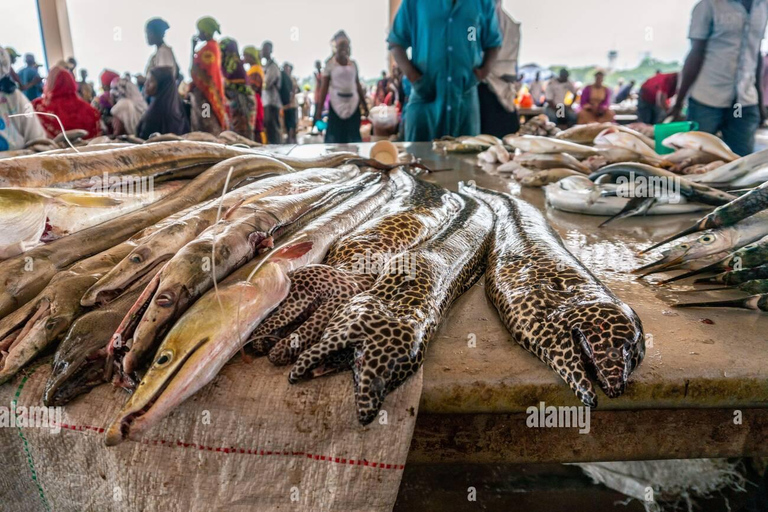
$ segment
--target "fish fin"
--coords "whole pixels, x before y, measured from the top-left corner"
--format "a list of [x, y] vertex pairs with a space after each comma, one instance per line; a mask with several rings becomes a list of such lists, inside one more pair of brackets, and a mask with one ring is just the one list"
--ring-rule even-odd
[[245, 202], [245, 198], [241, 198], [241, 199], [227, 209], [222, 215], [220, 220], [228, 219], [231, 214], [235, 211]]
[[297, 259], [309, 252], [313, 247], [314, 243], [311, 241], [298, 242], [298, 243], [282, 247], [269, 256], [270, 259]]
[[102, 208], [120, 205], [122, 201], [108, 196], [85, 196], [78, 194], [65, 193], [55, 197], [55, 201], [62, 203], [66, 205], [90, 208]]

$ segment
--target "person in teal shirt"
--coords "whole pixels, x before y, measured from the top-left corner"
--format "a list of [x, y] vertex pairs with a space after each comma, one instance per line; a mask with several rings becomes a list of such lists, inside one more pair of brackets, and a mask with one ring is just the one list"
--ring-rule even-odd
[[[480, 130], [480, 114], [477, 84], [486, 79], [502, 43], [496, 16], [494, 0], [403, 0], [387, 40], [393, 57], [413, 86], [405, 116], [405, 137], [407, 141], [428, 141], [444, 136], [477, 135]], [[410, 47], [412, 55], [409, 60], [406, 51]]]

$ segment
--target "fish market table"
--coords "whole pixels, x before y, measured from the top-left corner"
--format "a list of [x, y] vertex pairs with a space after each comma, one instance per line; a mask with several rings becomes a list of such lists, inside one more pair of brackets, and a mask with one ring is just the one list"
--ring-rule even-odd
[[[654, 256], [638, 257], [637, 251], [690, 225], [698, 216], [631, 218], [598, 230], [601, 218], [566, 213], [546, 208], [542, 189], [521, 189], [515, 182], [476, 167], [474, 155], [456, 156], [433, 153], [430, 143], [403, 144], [402, 149], [421, 158], [430, 168], [445, 170], [425, 177], [455, 191], [459, 182], [473, 180], [477, 185], [516, 194], [541, 209], [574, 255], [624, 301], [634, 308], [643, 322], [647, 340], [646, 359], [631, 377], [623, 397], [611, 400], [599, 391], [599, 406], [590, 413], [589, 434], [580, 434], [578, 428], [532, 428], [527, 426], [528, 407], [580, 405], [569, 389], [553, 371], [512, 340], [485, 294], [482, 280], [456, 302], [431, 344], [424, 367], [423, 393], [408, 463], [491, 463], [574, 462], [744, 456], [768, 456], [768, 317], [755, 312], [730, 309], [672, 309], [672, 295], [647, 281], [637, 281], [629, 271], [651, 261]], [[323, 144], [294, 147], [291, 156], [311, 156], [331, 149]], [[371, 145], [362, 144], [359, 153], [366, 155]]]

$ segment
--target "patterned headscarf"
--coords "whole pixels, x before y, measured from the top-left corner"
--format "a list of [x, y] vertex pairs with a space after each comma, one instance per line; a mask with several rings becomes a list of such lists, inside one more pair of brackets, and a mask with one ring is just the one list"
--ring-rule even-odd
[[251, 56], [255, 60], [257, 64], [261, 62], [260, 51], [255, 46], [249, 45], [243, 48], [243, 56]]
[[199, 31], [211, 37], [213, 37], [215, 33], [220, 33], [220, 25], [214, 18], [210, 17], [201, 17], [197, 22], [197, 27]]

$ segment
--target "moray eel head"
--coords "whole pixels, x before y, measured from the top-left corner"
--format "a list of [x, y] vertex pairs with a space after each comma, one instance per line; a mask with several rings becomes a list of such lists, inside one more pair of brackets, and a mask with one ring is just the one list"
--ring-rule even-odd
[[581, 348], [582, 360], [585, 369], [597, 382], [606, 395], [611, 398], [618, 397], [623, 393], [630, 374], [638, 367], [644, 356], [645, 348], [642, 324], [633, 310], [626, 305], [609, 303], [589, 304], [579, 311], [572, 323], [571, 335], [573, 344]]

